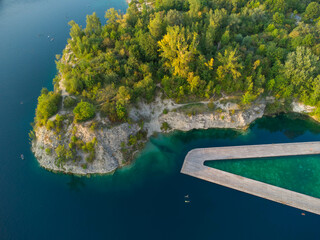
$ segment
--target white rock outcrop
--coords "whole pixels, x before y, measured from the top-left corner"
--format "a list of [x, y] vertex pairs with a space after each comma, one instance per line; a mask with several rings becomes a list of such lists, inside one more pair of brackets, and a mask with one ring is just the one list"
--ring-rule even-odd
[[292, 102], [292, 110], [293, 112], [302, 113], [310, 113], [314, 111], [316, 107], [303, 104], [304, 103], [296, 102]]
[[[32, 149], [40, 165], [46, 169], [53, 171], [82, 175], [93, 174], [104, 174], [109, 173], [124, 165], [123, 160], [123, 156], [121, 150], [121, 142], [127, 143], [130, 135], [135, 135], [141, 128], [136, 124], [131, 124], [125, 123], [109, 129], [107, 128], [103, 128], [99, 130], [91, 130], [89, 126], [77, 124], [77, 131], [76, 136], [85, 142], [90, 142], [95, 138], [97, 139], [97, 143], [95, 147], [95, 160], [91, 163], [87, 163], [85, 159], [86, 158], [86, 154], [82, 152], [78, 152], [78, 156], [79, 160], [75, 161], [68, 161], [62, 166], [56, 165], [56, 154], [53, 150], [49, 155], [46, 151], [47, 148], [52, 149], [58, 148], [58, 144], [68, 146], [70, 141], [71, 133], [74, 124], [69, 125], [61, 138], [54, 133], [54, 131], [48, 130], [44, 127], [38, 127], [36, 130], [36, 139], [32, 143]], [[83, 167], [84, 163], [87, 167]]]
[[[95, 120], [99, 123], [99, 129], [93, 130], [90, 127], [90, 122], [82, 124], [77, 124], [65, 122], [61, 136], [57, 136], [54, 131], [48, 130], [44, 127], [38, 127], [35, 132], [36, 138], [32, 144], [32, 149], [41, 166], [49, 170], [82, 175], [91, 174], [104, 174], [112, 172], [123, 165], [126, 159], [121, 150], [125, 142], [127, 146], [129, 137], [138, 133], [141, 129], [137, 123], [130, 124], [126, 123], [112, 127], [108, 120], [97, 115]], [[132, 107], [129, 112], [129, 116], [135, 123], [143, 119], [144, 127], [148, 137], [157, 132], [162, 132], [161, 127], [165, 122], [171, 128], [166, 131], [172, 131], [176, 130], [187, 131], [194, 129], [225, 128], [245, 128], [257, 119], [263, 117], [267, 102], [274, 102], [274, 99], [262, 99], [256, 102], [246, 109], [241, 110], [239, 106], [227, 97], [223, 99], [213, 102], [216, 110], [207, 110], [202, 113], [194, 114], [187, 114], [181, 109], [185, 106], [190, 104], [177, 104], [170, 100], [163, 100], [158, 96], [155, 101], [151, 103], [146, 103], [140, 102], [136, 107]], [[85, 142], [89, 142], [96, 138], [97, 142], [95, 149], [95, 160], [91, 163], [86, 163], [86, 154], [80, 151], [77, 154], [78, 161], [73, 161], [69, 160], [61, 167], [56, 165], [56, 154], [53, 150], [50, 155], [46, 151], [47, 148], [56, 149], [58, 145], [63, 145], [68, 146], [72, 133], [74, 127], [76, 127], [76, 137]], [[306, 113], [311, 112], [315, 108], [298, 103], [292, 103], [293, 112]], [[209, 103], [205, 101], [197, 103], [205, 105]]]
[[176, 130], [187, 131], [194, 129], [224, 128], [244, 128], [248, 126], [252, 122], [258, 118], [260, 118], [264, 115], [265, 104], [260, 104], [248, 109], [243, 111], [239, 110], [234, 112], [218, 112], [214, 111], [211, 113], [206, 113], [193, 115], [189, 116], [183, 113], [179, 112], [170, 112], [167, 114], [161, 115], [159, 119], [160, 125], [164, 122], [168, 123], [172, 130]]

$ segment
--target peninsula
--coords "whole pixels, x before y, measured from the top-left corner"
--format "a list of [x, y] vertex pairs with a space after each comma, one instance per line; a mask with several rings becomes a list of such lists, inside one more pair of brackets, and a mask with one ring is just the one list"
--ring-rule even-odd
[[96, 14], [88, 15], [85, 28], [71, 20], [70, 38], [62, 55], [56, 55], [58, 73], [54, 80], [54, 91], [43, 89], [39, 97], [34, 124], [34, 128], [30, 135], [32, 139], [32, 149], [41, 166], [49, 170], [80, 175], [109, 173], [131, 162], [153, 133], [177, 130], [188, 131], [192, 129], [223, 128], [246, 128], [250, 123], [266, 114], [276, 114], [280, 112], [301, 112], [317, 118], [320, 104], [320, 54], [319, 29], [320, 5], [314, 2], [262, 0], [258, 2], [246, 1], [175, 0], [137, 1], [130, 1], [126, 14], [109, 8], [105, 13], [106, 24], [102, 24]]

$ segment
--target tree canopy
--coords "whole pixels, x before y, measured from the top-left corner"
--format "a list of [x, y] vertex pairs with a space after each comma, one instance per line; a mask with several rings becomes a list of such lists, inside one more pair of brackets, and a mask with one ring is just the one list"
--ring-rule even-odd
[[[84, 119], [78, 111], [84, 107], [92, 110], [92, 107], [106, 115], [113, 121], [127, 121], [127, 108], [135, 102], [143, 100], [152, 101], [159, 91], [176, 101], [190, 101], [206, 99], [219, 96], [224, 93], [242, 96], [243, 104], [248, 104], [258, 97], [264, 94], [272, 95], [278, 98], [290, 99], [295, 98], [302, 102], [320, 106], [320, 100], [318, 96], [320, 89], [319, 75], [320, 35], [320, 6], [318, 2], [291, 0], [224, 1], [220, 0], [132, 0], [126, 14], [111, 8], [105, 14], [106, 24], [102, 24], [95, 13], [87, 17], [85, 29], [71, 20], [70, 38], [61, 58], [57, 63], [59, 74], [55, 80], [56, 86], [63, 85], [69, 93], [83, 101], [76, 109], [75, 114], [77, 120]], [[58, 87], [55, 93], [45, 93], [40, 96], [36, 119], [40, 122], [44, 122], [58, 110]]]

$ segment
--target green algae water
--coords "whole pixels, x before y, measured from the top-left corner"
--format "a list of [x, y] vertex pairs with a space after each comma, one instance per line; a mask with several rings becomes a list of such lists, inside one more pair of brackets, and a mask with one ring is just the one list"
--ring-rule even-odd
[[[0, 34], [1, 38], [0, 51], [0, 107], [1, 111], [0, 130], [0, 240], [8, 240], [105, 239], [120, 240], [133, 239], [146, 240], [181, 239], [185, 240], [240, 239], [250, 240], [319, 239], [320, 233], [320, 216], [307, 213], [304, 217], [299, 210], [185, 175], [179, 173], [186, 153], [194, 148], [293, 142], [320, 141], [320, 127], [311, 120], [282, 115], [274, 118], [268, 117], [258, 120], [245, 132], [226, 129], [196, 130], [187, 133], [179, 132], [168, 134], [159, 134], [152, 137], [140, 155], [131, 166], [116, 171], [113, 175], [81, 177], [52, 173], [40, 168], [30, 149], [28, 134], [39, 94], [42, 87], [52, 88], [52, 80], [55, 74], [55, 55], [61, 53], [67, 42], [69, 30], [68, 22], [73, 19], [84, 27], [86, 15], [95, 11], [102, 20], [106, 10], [111, 7], [125, 11], [127, 6], [125, 0], [0, 0]], [[20, 157], [21, 153], [25, 156], [24, 161]], [[190, 202], [185, 202], [187, 194]]]
[[221, 170], [259, 181], [280, 187], [297, 192], [312, 196], [320, 199], [320, 155], [315, 155], [313, 156], [295, 156], [287, 157], [269, 158], [247, 159], [235, 160], [209, 161], [205, 162], [205, 165]]

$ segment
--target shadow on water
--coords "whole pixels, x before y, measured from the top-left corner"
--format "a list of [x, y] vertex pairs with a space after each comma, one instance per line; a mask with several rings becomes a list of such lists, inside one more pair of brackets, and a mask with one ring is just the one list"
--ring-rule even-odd
[[83, 189], [84, 189], [86, 185], [84, 181], [85, 179], [80, 177], [74, 176], [70, 176], [70, 180], [67, 184], [68, 187], [70, 191], [79, 192]]
[[163, 144], [160, 143], [162, 142], [157, 141], [153, 138], [151, 138], [150, 141], [150, 143], [154, 145], [159, 151], [169, 153], [175, 153], [175, 151], [167, 145]]
[[259, 129], [263, 129], [267, 130], [272, 133], [277, 132], [281, 132], [287, 137], [292, 140], [302, 135], [308, 131], [314, 134], [319, 134], [320, 130], [319, 123], [315, 122], [314, 120], [307, 116], [295, 113], [288, 114], [281, 114], [274, 117], [264, 117], [255, 121], [250, 127], [251, 129], [255, 127]]

